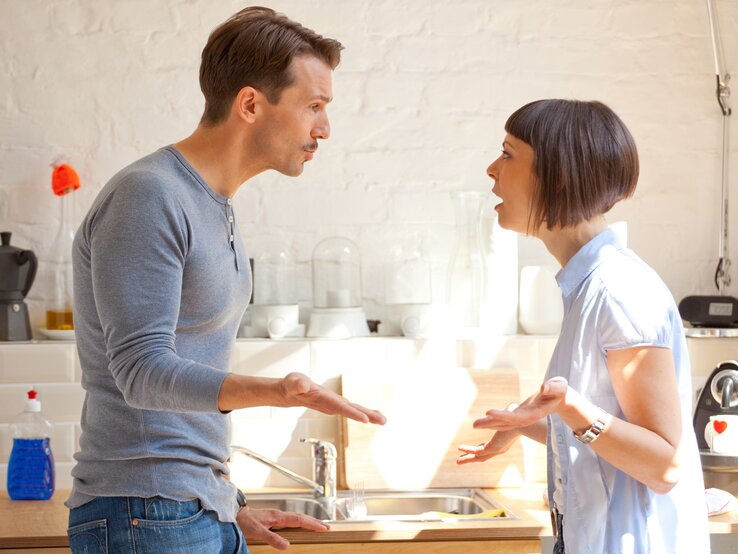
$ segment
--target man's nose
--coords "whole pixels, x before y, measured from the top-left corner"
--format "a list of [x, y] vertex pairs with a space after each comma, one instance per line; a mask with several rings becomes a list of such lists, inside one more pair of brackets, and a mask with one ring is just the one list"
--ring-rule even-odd
[[311, 137], [315, 139], [322, 139], [324, 140], [330, 138], [330, 124], [327, 116], [321, 119], [316, 126], [312, 129], [311, 133]]

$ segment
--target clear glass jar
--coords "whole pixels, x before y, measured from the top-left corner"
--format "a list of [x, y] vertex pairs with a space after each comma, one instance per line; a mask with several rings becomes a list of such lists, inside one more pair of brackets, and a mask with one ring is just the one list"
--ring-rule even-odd
[[456, 225], [455, 239], [447, 273], [447, 290], [448, 322], [453, 329], [480, 328], [482, 304], [485, 298], [486, 269], [481, 237], [481, 220], [482, 210], [487, 194], [480, 192], [455, 192], [450, 195], [454, 202]]
[[52, 277], [52, 288], [49, 292], [46, 308], [46, 327], [51, 330], [70, 330], [74, 329], [73, 315], [72, 249], [75, 229], [73, 223], [73, 194], [69, 191], [58, 196], [60, 207], [60, 219], [59, 230], [53, 242], [49, 260]]
[[254, 258], [253, 277], [254, 305], [292, 305], [298, 303], [296, 284], [296, 267], [292, 250], [289, 245], [279, 241], [267, 241], [264, 251]]
[[431, 280], [432, 270], [430, 260], [424, 252], [422, 242], [418, 240], [406, 240], [394, 245], [389, 251], [385, 263], [384, 273], [385, 291], [385, 305], [412, 304], [429, 304], [432, 299]]
[[313, 282], [313, 299], [314, 307], [320, 309], [357, 308], [362, 306], [361, 273], [361, 258], [358, 246], [349, 239], [341, 237], [330, 237], [317, 244], [313, 252], [312, 260]]

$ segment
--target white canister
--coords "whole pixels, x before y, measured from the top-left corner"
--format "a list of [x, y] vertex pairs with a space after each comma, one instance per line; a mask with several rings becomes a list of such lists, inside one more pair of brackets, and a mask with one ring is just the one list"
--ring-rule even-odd
[[525, 266], [521, 269], [519, 291], [519, 322], [523, 331], [528, 334], [557, 334], [560, 330], [564, 312], [561, 292], [555, 279], [558, 268], [551, 266]]

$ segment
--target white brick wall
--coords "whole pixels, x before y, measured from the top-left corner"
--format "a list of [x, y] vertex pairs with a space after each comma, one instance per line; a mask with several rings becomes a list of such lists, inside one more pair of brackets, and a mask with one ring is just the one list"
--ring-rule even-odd
[[[279, 0], [268, 4], [346, 45], [344, 59], [334, 76], [333, 136], [297, 181], [271, 172], [255, 178], [236, 197], [241, 230], [253, 254], [259, 253], [260, 238], [281, 234], [292, 240], [299, 262], [302, 303], [310, 303], [310, 256], [317, 241], [338, 233], [356, 240], [363, 252], [366, 312], [378, 317], [383, 257], [394, 240], [421, 231], [430, 238], [436, 263], [442, 266], [448, 257], [454, 217], [447, 192], [461, 189], [488, 190], [484, 169], [496, 157], [506, 115], [528, 100], [553, 96], [603, 99], [621, 114], [633, 132], [641, 150], [642, 176], [636, 198], [615, 208], [611, 219], [628, 221], [630, 244], [662, 274], [676, 297], [709, 292], [717, 254], [719, 181], [720, 115], [714, 96], [714, 76], [705, 5], [693, 0], [529, 0], [523, 3], [498, 0]], [[123, 165], [188, 134], [197, 124], [203, 105], [197, 82], [199, 53], [213, 27], [245, 4], [241, 2], [150, 2], [146, 0], [0, 0], [0, 228], [14, 232], [14, 244], [37, 250], [43, 261], [55, 231], [58, 207], [49, 190], [50, 161], [61, 155], [80, 171], [84, 188], [74, 194], [78, 220], [106, 180]], [[738, 10], [732, 0], [716, 0], [728, 66], [738, 73]], [[43, 267], [30, 295], [33, 324], [40, 325], [49, 279]], [[736, 116], [732, 118], [731, 188], [738, 184], [738, 142]], [[519, 263], [533, 263], [545, 256], [540, 249], [523, 240]], [[738, 258], [738, 236], [731, 230], [732, 258]]]

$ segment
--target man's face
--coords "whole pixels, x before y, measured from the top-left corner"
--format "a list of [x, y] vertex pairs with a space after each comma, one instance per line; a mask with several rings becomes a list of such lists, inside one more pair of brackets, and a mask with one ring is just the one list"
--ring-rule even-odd
[[312, 159], [318, 146], [318, 139], [327, 139], [330, 134], [330, 126], [326, 109], [328, 104], [332, 99], [332, 71], [326, 63], [313, 56], [303, 55], [293, 59], [291, 67], [295, 81], [283, 90], [277, 104], [265, 104], [261, 123], [262, 127], [258, 136], [258, 149], [266, 161], [267, 167], [289, 176], [297, 176], [302, 173], [305, 162]]

